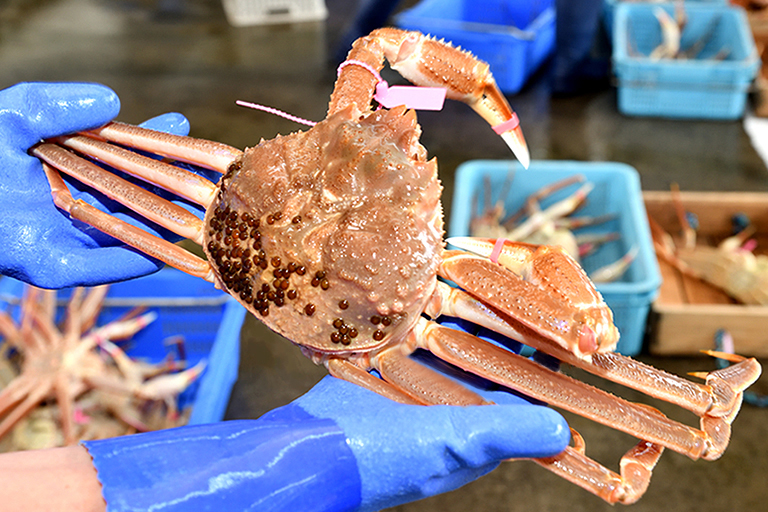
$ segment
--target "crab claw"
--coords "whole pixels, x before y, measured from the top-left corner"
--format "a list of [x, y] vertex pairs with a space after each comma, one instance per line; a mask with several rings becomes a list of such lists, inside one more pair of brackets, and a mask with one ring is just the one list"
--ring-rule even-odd
[[[528, 169], [530, 162], [530, 154], [522, 130], [518, 123], [517, 125], [499, 134], [499, 126], [495, 126], [494, 129], [502, 138], [525, 169]], [[513, 113], [514, 118], [511, 121], [517, 122], [517, 115]]]
[[[536, 301], [535, 307], [539, 313], [547, 311], [545, 315], [539, 314], [540, 319], [547, 317], [558, 320], [541, 322], [533, 321], [527, 306], [517, 307], [523, 304], [519, 301], [505, 305], [494, 304], [495, 298], [482, 296], [488, 302], [523, 322], [532, 322], [527, 325], [582, 359], [596, 353], [610, 352], [615, 349], [619, 339], [619, 333], [613, 322], [613, 314], [581, 267], [558, 246], [540, 246], [500, 239], [452, 237], [445, 240], [449, 244], [487, 259], [509, 270], [527, 284], [520, 283], [520, 290], [525, 289], [528, 298]], [[461, 286], [460, 277], [447, 277]], [[520, 309], [519, 314], [509, 307]], [[472, 293], [481, 293], [478, 289]]]
[[482, 91], [464, 99], [473, 109], [491, 125], [493, 129], [505, 142], [526, 170], [530, 163], [530, 155], [526, 141], [521, 128], [518, 116], [511, 108], [488, 71], [482, 82]]
[[[375, 40], [383, 46], [383, 52], [393, 69], [413, 83], [422, 86], [441, 87], [446, 89], [446, 97], [466, 103], [478, 113], [503, 139], [524, 167], [528, 168], [530, 161], [530, 154], [517, 117], [493, 78], [488, 64], [478, 59], [469, 52], [454, 47], [447, 43], [416, 32], [410, 32], [387, 28], [376, 30], [362, 45], [371, 44], [370, 40]], [[363, 57], [355, 53], [354, 58]]]

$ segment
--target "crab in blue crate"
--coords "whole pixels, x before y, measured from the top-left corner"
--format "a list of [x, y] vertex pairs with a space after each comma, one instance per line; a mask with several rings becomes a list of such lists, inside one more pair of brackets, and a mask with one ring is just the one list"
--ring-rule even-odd
[[[606, 162], [533, 161], [527, 170], [516, 162], [500, 160], [476, 160], [462, 163], [457, 170], [448, 232], [451, 237], [478, 236], [513, 238], [524, 237], [523, 241], [563, 245], [568, 254], [579, 253], [577, 259], [595, 284], [598, 291], [613, 313], [613, 320], [621, 335], [615, 350], [630, 357], [641, 352], [647, 316], [661, 284], [661, 276], [652, 247], [652, 240], [643, 204], [639, 174], [635, 169], [625, 164]], [[513, 213], [499, 225], [498, 218], [503, 210]], [[560, 214], [578, 207], [568, 219], [561, 219]], [[564, 227], [579, 227], [577, 237]], [[549, 195], [539, 201], [542, 192]]]
[[[122, 317], [103, 324], [97, 322], [109, 286], [74, 289], [64, 307], [58, 308], [56, 291], [27, 286], [21, 299], [16, 318], [0, 310], [0, 362], [5, 370], [0, 391], [0, 439], [9, 438], [8, 449], [17, 450], [69, 445], [81, 440], [98, 439], [176, 426], [187, 421], [177, 408], [177, 398], [201, 373], [205, 365], [204, 361], [185, 369], [185, 361], [169, 360], [153, 363], [132, 359], [116, 343], [129, 340], [156, 319], [156, 312], [135, 309]], [[58, 309], [64, 309], [61, 321], [56, 320]]]
[[[653, 467], [666, 447], [695, 458], [717, 459], [729, 442], [730, 425], [739, 410], [742, 393], [760, 374], [760, 365], [753, 359], [729, 356], [736, 364], [726, 372], [711, 372], [703, 385], [670, 375], [612, 352], [619, 338], [610, 311], [582, 269], [560, 249], [493, 241], [493, 259], [445, 248], [437, 166], [419, 142], [420, 129], [414, 112], [403, 106], [375, 109], [371, 106], [385, 58], [395, 70], [417, 85], [444, 88], [448, 97], [466, 102], [486, 120], [527, 166], [529, 154], [516, 116], [497, 87], [485, 63], [454, 47], [417, 33], [386, 27], [356, 41], [339, 73], [326, 118], [309, 130], [265, 141], [244, 152], [219, 143], [153, 132], [116, 122], [91, 132], [42, 143], [31, 151], [43, 161], [57, 205], [74, 219], [90, 224], [148, 254], [212, 282], [238, 299], [254, 316], [301, 348], [316, 363], [325, 365], [331, 374], [408, 404], [490, 404], [472, 390], [408, 356], [420, 348], [444, 361], [508, 388], [636, 436], [642, 440], [622, 458], [620, 475], [586, 457], [583, 440], [574, 432], [574, 444], [558, 456], [535, 462], [610, 502], [634, 502], [646, 491]], [[701, 417], [700, 429], [683, 425], [646, 406], [625, 401], [467, 333], [444, 327], [432, 320], [444, 315], [461, 317], [533, 346], [567, 363], [685, 407]], [[80, 179], [173, 231], [201, 243], [207, 260], [122, 223], [70, 195], [59, 171]], [[169, 189], [207, 208], [204, 220], [158, 214], [174, 205], [135, 187], [123, 197], [110, 172], [86, 162], [85, 154]], [[175, 179], [181, 168], [124, 150], [114, 142], [219, 171], [223, 176], [215, 185], [190, 173]], [[460, 285], [460, 289], [438, 280], [438, 275]]]
[[[661, 42], [651, 50], [648, 56], [651, 60], [666, 59], [694, 59], [701, 58], [702, 53], [715, 37], [717, 28], [721, 21], [721, 16], [713, 16], [709, 21], [705, 29], [692, 38], [688, 37], [685, 48], [683, 47], [684, 33], [688, 18], [684, 2], [676, 2], [674, 6], [674, 15], [661, 7], [657, 7], [653, 10], [653, 14], [658, 21], [661, 38]], [[720, 46], [714, 50], [710, 49], [706, 58], [718, 61], [727, 58], [731, 51], [728, 45]], [[637, 56], [636, 43], [630, 38], [628, 52], [632, 55]]]
[[[602, 245], [617, 239], [620, 235], [618, 231], [590, 232], [577, 232], [581, 228], [588, 228], [603, 224], [613, 219], [615, 215], [606, 214], [597, 216], [571, 215], [584, 205], [594, 185], [586, 180], [584, 174], [576, 174], [546, 185], [526, 198], [523, 204], [517, 211], [507, 213], [504, 203], [514, 179], [514, 172], [510, 172], [502, 187], [497, 201], [492, 204], [492, 185], [487, 175], [482, 192], [478, 190], [472, 201], [482, 204], [480, 211], [470, 221], [470, 236], [478, 238], [501, 238], [538, 245], [558, 245], [581, 265], [581, 259], [595, 253]], [[611, 282], [620, 278], [628, 269], [638, 253], [638, 247], [634, 246], [621, 257], [589, 272], [590, 279], [595, 283]], [[553, 194], [578, 183], [578, 188], [567, 196], [544, 206], [541, 204]], [[454, 244], [459, 243], [459, 239], [454, 239]]]

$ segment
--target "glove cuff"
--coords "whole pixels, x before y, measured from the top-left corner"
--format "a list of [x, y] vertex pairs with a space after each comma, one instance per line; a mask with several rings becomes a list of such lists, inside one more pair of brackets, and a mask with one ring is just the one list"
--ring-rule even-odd
[[318, 420], [297, 407], [289, 405], [256, 420], [232, 421], [209, 425], [193, 426], [83, 443], [93, 459], [108, 511], [125, 511], [159, 509], [168, 512], [210, 510], [339, 510], [354, 510], [360, 505], [360, 482], [356, 463], [341, 429], [332, 420]]

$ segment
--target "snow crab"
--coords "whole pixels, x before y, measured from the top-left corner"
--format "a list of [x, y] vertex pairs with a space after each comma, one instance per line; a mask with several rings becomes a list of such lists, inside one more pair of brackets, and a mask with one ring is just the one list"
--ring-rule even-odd
[[[245, 152], [210, 141], [166, 135], [115, 122], [87, 133], [42, 143], [30, 151], [43, 161], [56, 205], [73, 219], [88, 223], [147, 254], [213, 282], [240, 300], [249, 311], [333, 374], [401, 402], [420, 404], [487, 404], [480, 395], [409, 357], [416, 349], [425, 349], [448, 363], [535, 398], [634, 435], [642, 441], [623, 457], [618, 475], [585, 456], [583, 440], [574, 432], [574, 445], [555, 457], [536, 462], [611, 502], [632, 503], [646, 491], [652, 469], [665, 447], [695, 458], [717, 459], [729, 443], [730, 425], [740, 407], [742, 393], [761, 373], [757, 361], [728, 355], [737, 365], [707, 374], [703, 385], [670, 375], [612, 352], [618, 339], [611, 312], [579, 266], [560, 249], [484, 239], [452, 240], [476, 253], [445, 249], [437, 167], [419, 142], [420, 129], [414, 112], [403, 107], [372, 110], [372, 99], [385, 58], [393, 69], [417, 85], [447, 88], [447, 97], [465, 102], [480, 114], [527, 165], [528, 150], [516, 117], [490, 75], [488, 66], [468, 53], [415, 32], [384, 27], [355, 42], [337, 80], [326, 119], [309, 130], [265, 141]], [[648, 406], [627, 402], [473, 336], [444, 327], [431, 320], [443, 315], [462, 317], [526, 343], [565, 362], [689, 409], [702, 418], [699, 430], [673, 421]], [[151, 220], [201, 244], [207, 261], [72, 198], [59, 171], [98, 189]], [[204, 220], [200, 219], [88, 162], [83, 156], [113, 166], [207, 208]], [[122, 147], [127, 146], [222, 172], [218, 185], [166, 163], [143, 157]], [[452, 288], [438, 276], [460, 285]]]
[[[157, 314], [153, 312], [133, 311], [124, 317], [100, 326], [96, 325], [108, 287], [76, 288], [68, 300], [61, 326], [56, 323], [56, 292], [28, 286], [21, 302], [18, 323], [6, 311], [0, 311], [0, 356], [5, 357], [7, 351], [14, 354], [10, 375], [5, 386], [0, 386], [0, 439], [10, 433], [19, 441], [12, 444], [18, 449], [28, 446], [54, 446], [60, 443], [71, 445], [82, 439], [107, 437], [157, 428], [164, 422], [166, 428], [175, 424], [178, 419], [175, 408], [176, 398], [203, 371], [203, 364], [172, 373], [180, 365], [153, 364], [132, 360], [113, 341], [129, 339], [155, 319]], [[147, 412], [152, 402], [165, 402], [170, 412], [165, 422], [153, 421], [151, 426], [145, 421], [151, 417]], [[56, 424], [61, 424], [61, 435], [57, 431]]]
[[653, 217], [649, 216], [650, 225], [657, 257], [673, 266], [684, 276], [704, 281], [716, 287], [743, 304], [752, 305], [768, 305], [768, 255], [754, 252], [757, 247], [757, 241], [751, 238], [755, 233], [755, 228], [743, 214], [735, 216], [739, 222], [734, 227], [735, 233], [723, 239], [715, 246], [698, 241], [697, 223], [695, 214], [690, 218], [681, 198], [681, 190], [674, 183], [671, 188], [671, 197], [680, 231], [677, 239], [667, 232]]

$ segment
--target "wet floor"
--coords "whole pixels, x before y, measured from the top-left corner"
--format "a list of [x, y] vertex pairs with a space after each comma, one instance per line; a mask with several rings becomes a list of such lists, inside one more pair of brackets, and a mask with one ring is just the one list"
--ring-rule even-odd
[[[181, 111], [191, 120], [192, 134], [242, 147], [302, 128], [286, 120], [236, 107], [233, 101], [240, 99], [271, 105], [309, 119], [323, 118], [335, 73], [332, 56], [355, 11], [355, 0], [327, 0], [330, 16], [325, 22], [235, 29], [227, 24], [220, 2], [209, 0], [6, 0], [0, 3], [0, 89], [21, 81], [96, 81], [111, 86], [122, 100], [121, 120], [134, 123], [167, 111]], [[753, 148], [740, 122], [706, 122], [632, 118], [617, 113], [615, 89], [606, 88], [576, 97], [551, 97], [546, 71], [541, 73], [519, 94], [509, 98], [520, 116], [533, 158], [627, 162], [638, 170], [645, 190], [667, 189], [673, 180], [687, 190], [768, 190], [768, 170]], [[632, 509], [678, 511], [763, 510], [768, 499], [768, 444], [768, 411], [746, 407], [736, 422], [730, 450], [717, 462], [694, 462], [672, 452], [661, 459], [647, 496]], [[401, 511], [542, 510], [594, 511], [608, 509], [604, 503], [528, 462], [507, 463], [482, 479], [452, 493], [395, 509]], [[227, 418], [253, 418], [302, 394], [325, 373], [250, 317], [243, 328], [240, 376], [227, 412]], [[441, 113], [421, 113], [422, 143], [439, 161], [446, 199], [452, 195], [454, 170], [461, 162], [474, 159], [510, 159], [506, 146], [463, 104], [448, 104]], [[568, 418], [585, 437], [590, 454], [615, 468], [621, 454], [635, 444], [629, 437], [576, 418]], [[707, 359], [641, 357], [646, 361], [676, 373], [714, 368]], [[662, 405], [664, 412], [692, 423], [695, 419]]]

